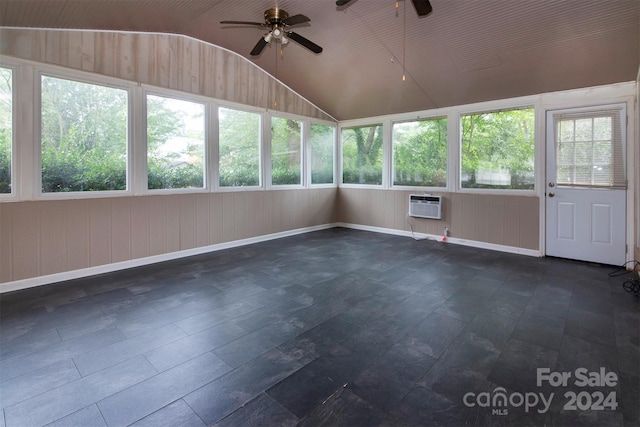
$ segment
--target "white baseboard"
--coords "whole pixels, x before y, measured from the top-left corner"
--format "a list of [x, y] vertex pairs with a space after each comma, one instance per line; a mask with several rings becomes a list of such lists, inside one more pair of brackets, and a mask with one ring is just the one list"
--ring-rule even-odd
[[271, 240], [330, 228], [334, 228], [338, 225], [334, 223], [320, 225], [302, 228], [244, 239], [190, 249], [130, 260], [92, 267], [8, 282], [0, 283], [0, 294], [13, 291], [70, 280], [142, 266], [217, 251]]
[[[321, 230], [338, 227], [409, 237], [441, 241], [442, 236], [431, 235], [420, 233], [413, 234], [409, 231], [347, 223], [331, 223], [315, 226], [307, 227], [239, 240], [147, 257], [81, 269], [7, 282], [0, 284], [0, 294], [13, 291], [101, 274], [192, 256], [271, 240]], [[537, 257], [541, 256], [541, 251], [476, 241], [447, 237], [446, 243], [456, 244], [466, 246]]]
[[[535, 250], [504, 245], [490, 243], [450, 237], [447, 238], [445, 243], [455, 244], [483, 249], [487, 249], [502, 252], [537, 257], [543, 256], [539, 250]], [[427, 239], [431, 240], [442, 241], [442, 236], [420, 233], [412, 233], [411, 231], [378, 227], [347, 223], [337, 223], [336, 226], [360, 230], [410, 237], [414, 237], [420, 239]]]

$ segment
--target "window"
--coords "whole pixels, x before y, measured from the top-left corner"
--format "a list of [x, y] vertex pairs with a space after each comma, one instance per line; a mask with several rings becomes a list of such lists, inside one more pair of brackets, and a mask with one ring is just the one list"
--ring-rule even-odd
[[126, 190], [127, 180], [127, 134], [128, 94], [126, 90], [46, 76], [41, 77], [41, 126], [42, 192], [52, 192]]
[[260, 114], [242, 111], [220, 107], [218, 116], [219, 128], [219, 183], [220, 187], [260, 186]]
[[12, 190], [12, 145], [13, 113], [12, 70], [7, 68], [0, 67], [0, 194], [10, 194]]
[[311, 168], [311, 184], [332, 184], [334, 181], [334, 148], [335, 134], [334, 127], [326, 125], [312, 123], [310, 129], [310, 146]]
[[393, 185], [440, 187], [446, 187], [447, 161], [447, 122], [446, 118], [431, 119], [399, 123], [394, 123], [392, 133], [393, 155]]
[[302, 122], [298, 120], [283, 118], [273, 117], [271, 121], [271, 167], [272, 185], [301, 185], [301, 172]]
[[343, 183], [348, 184], [357, 184], [382, 185], [382, 147], [383, 143], [382, 130], [382, 125], [372, 125], [374, 126], [362, 127], [346, 128], [342, 130], [343, 177]]
[[147, 163], [148, 189], [203, 188], [205, 185], [204, 161], [205, 143], [205, 105], [198, 103], [152, 95], [147, 95]]
[[577, 186], [619, 188], [626, 188], [626, 178], [620, 114], [621, 109], [611, 109], [609, 110], [578, 112], [569, 112], [553, 114], [554, 123], [556, 132], [556, 150], [557, 184], [563, 186]]
[[461, 188], [504, 189], [532, 190], [534, 186], [534, 146], [535, 116], [533, 108], [527, 108], [465, 115], [461, 116]]

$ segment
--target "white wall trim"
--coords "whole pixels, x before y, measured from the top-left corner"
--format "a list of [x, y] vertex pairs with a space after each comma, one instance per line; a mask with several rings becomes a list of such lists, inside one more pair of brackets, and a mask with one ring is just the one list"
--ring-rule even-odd
[[0, 294], [23, 289], [45, 285], [107, 273], [188, 257], [237, 247], [281, 238], [316, 231], [337, 227], [335, 222], [322, 225], [307, 227], [259, 236], [211, 245], [152, 256], [119, 262], [53, 274], [8, 282], [0, 283]]
[[[483, 242], [464, 239], [448, 237], [445, 244], [448, 243], [502, 252], [537, 257], [541, 257], [540, 251], [529, 249]], [[348, 223], [337, 223], [335, 226], [359, 230], [409, 237], [413, 237], [411, 231], [378, 227]], [[416, 238], [429, 240], [442, 241], [442, 236], [420, 233], [412, 233]]]

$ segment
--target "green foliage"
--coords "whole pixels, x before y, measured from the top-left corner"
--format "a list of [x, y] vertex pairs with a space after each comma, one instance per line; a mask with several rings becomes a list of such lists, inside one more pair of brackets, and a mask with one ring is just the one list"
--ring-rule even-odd
[[147, 167], [148, 189], [204, 188], [204, 146], [205, 142], [204, 127], [204, 105], [196, 103], [149, 95], [147, 99], [147, 140], [148, 148]]
[[447, 122], [445, 118], [394, 124], [393, 135], [394, 185], [446, 187], [447, 159]]
[[271, 141], [272, 185], [296, 185], [301, 183], [301, 130], [302, 122], [297, 120], [273, 117], [271, 123]]
[[127, 112], [127, 91], [44, 76], [42, 76], [42, 135], [42, 192], [122, 190], [126, 189]]
[[534, 108], [466, 115], [461, 117], [462, 140], [461, 145], [461, 185], [466, 188], [534, 189]]
[[382, 184], [382, 125], [343, 129], [342, 133], [343, 153], [343, 183], [378, 185]]
[[332, 126], [317, 124], [311, 124], [310, 146], [311, 150], [310, 154], [311, 158], [311, 184], [331, 184], [334, 180], [334, 129]]
[[10, 193], [11, 191], [11, 130], [6, 128], [0, 128], [0, 193]]
[[0, 67], [0, 193], [11, 193], [11, 174], [12, 140], [12, 73], [10, 69]]
[[260, 114], [224, 108], [219, 108], [219, 186], [224, 187], [259, 186], [260, 181]]

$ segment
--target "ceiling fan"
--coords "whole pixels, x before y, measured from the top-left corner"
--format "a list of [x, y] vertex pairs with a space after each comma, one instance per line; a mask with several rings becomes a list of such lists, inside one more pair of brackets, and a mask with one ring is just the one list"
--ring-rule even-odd
[[289, 39], [293, 40], [298, 43], [317, 54], [322, 52], [323, 48], [304, 37], [292, 31], [287, 31], [287, 27], [310, 22], [310, 18], [300, 14], [291, 16], [284, 10], [275, 8], [264, 11], [264, 23], [244, 21], [220, 21], [221, 24], [247, 25], [270, 28], [270, 31], [260, 38], [250, 53], [251, 56], [258, 56], [269, 43], [274, 39], [279, 40], [283, 45], [288, 43]]
[[[418, 16], [425, 16], [430, 14], [433, 10], [429, 0], [412, 0], [413, 4]], [[337, 6], [343, 6], [353, 0], [337, 0], [336, 3]]]

